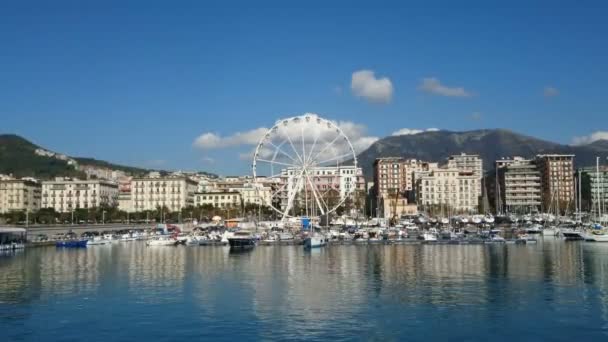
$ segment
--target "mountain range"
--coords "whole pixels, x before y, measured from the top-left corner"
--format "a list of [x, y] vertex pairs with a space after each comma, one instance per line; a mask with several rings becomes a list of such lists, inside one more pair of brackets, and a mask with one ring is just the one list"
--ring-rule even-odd
[[81, 169], [86, 166], [103, 169], [119, 170], [133, 176], [143, 176], [153, 170], [143, 168], [120, 165], [92, 158], [70, 157], [60, 153], [53, 152], [35, 144], [20, 136], [12, 134], [0, 134], [0, 174], [12, 175], [19, 178], [24, 177], [33, 177], [44, 180], [60, 176], [71, 177], [86, 178], [85, 174]]
[[608, 140], [600, 140], [587, 145], [574, 146], [561, 144], [544, 140], [503, 129], [484, 129], [460, 132], [446, 131], [429, 131], [416, 134], [391, 136], [380, 139], [358, 155], [358, 163], [363, 169], [365, 177], [369, 180], [373, 179], [373, 163], [376, 158], [385, 157], [396, 157], [415, 158], [421, 160], [433, 162], [445, 162], [449, 156], [462, 153], [478, 154], [483, 160], [485, 170], [493, 170], [494, 161], [505, 157], [520, 156], [526, 158], [531, 158], [538, 154], [548, 154], [555, 153], [576, 155], [575, 160], [576, 167], [595, 165], [596, 156], [608, 156]]
[[[494, 161], [502, 158], [516, 156], [531, 158], [538, 154], [560, 153], [576, 155], [575, 162], [577, 167], [595, 165], [596, 156], [604, 157], [608, 155], [608, 140], [601, 140], [585, 145], [574, 146], [561, 144], [540, 139], [503, 129], [483, 129], [463, 132], [443, 131], [429, 131], [416, 134], [391, 136], [380, 139], [358, 155], [358, 165], [362, 167], [366, 179], [371, 180], [373, 176], [373, 164], [376, 158], [385, 157], [402, 157], [442, 163], [451, 155], [463, 153], [478, 154], [483, 160], [485, 171], [493, 170]], [[17, 135], [4, 133], [0, 138], [0, 174], [11, 174], [16, 177], [34, 177], [42, 179], [50, 179], [57, 176], [64, 176], [86, 178], [80, 167], [89, 166], [122, 171], [129, 175], [138, 176], [144, 175], [153, 170], [116, 164], [92, 158], [72, 157], [49, 151]]]

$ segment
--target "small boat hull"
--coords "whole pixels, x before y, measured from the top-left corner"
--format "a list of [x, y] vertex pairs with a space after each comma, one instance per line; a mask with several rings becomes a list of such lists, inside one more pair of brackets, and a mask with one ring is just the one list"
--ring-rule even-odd
[[256, 246], [256, 242], [255, 238], [238, 238], [234, 237], [232, 238], [228, 238], [228, 242], [230, 246], [231, 249], [250, 249], [255, 247]]
[[313, 236], [314, 237], [309, 237], [305, 239], [304, 243], [304, 247], [308, 249], [315, 248], [323, 247], [327, 244], [327, 240], [325, 237], [321, 237]]
[[73, 240], [57, 241], [56, 243], [56, 247], [67, 248], [80, 248], [87, 247], [88, 242], [89, 241], [85, 239], [83, 240]]

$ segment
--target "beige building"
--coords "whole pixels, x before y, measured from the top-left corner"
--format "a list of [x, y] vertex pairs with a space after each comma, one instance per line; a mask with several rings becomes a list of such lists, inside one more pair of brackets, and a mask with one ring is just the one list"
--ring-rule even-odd
[[381, 208], [383, 208], [383, 212], [384, 218], [400, 217], [402, 215], [418, 215], [418, 210], [416, 203], [408, 203], [408, 199], [397, 195], [394, 196], [386, 194], [380, 199], [381, 203]]
[[477, 212], [479, 203], [479, 191], [481, 184], [481, 180], [477, 175], [470, 171], [460, 171], [455, 168], [440, 168], [420, 177], [417, 184], [418, 205], [428, 207], [436, 206], [439, 207], [444, 206], [458, 212]]
[[7, 213], [13, 211], [22, 211], [33, 212], [40, 209], [41, 201], [41, 186], [39, 183], [32, 180], [18, 179], [11, 179], [7, 177], [6, 179], [0, 180], [0, 213]]
[[217, 208], [236, 208], [240, 207], [242, 202], [242, 198], [240, 193], [235, 191], [218, 191], [216, 192], [211, 192], [195, 193], [194, 200], [195, 206], [212, 205]]
[[448, 168], [457, 169], [463, 172], [473, 172], [474, 175], [480, 178], [484, 177], [483, 176], [483, 162], [479, 155], [471, 155], [464, 153], [459, 154], [461, 155], [453, 155], [448, 158], [447, 166]]
[[194, 206], [194, 195], [198, 187], [198, 183], [187, 177], [149, 177], [147, 178], [134, 178], [131, 182], [130, 194], [133, 211], [138, 212], [149, 210], [155, 210], [160, 207], [165, 207], [172, 211], [179, 211], [184, 208], [190, 206]]
[[512, 159], [503, 159], [495, 161], [498, 180], [498, 185], [497, 208], [498, 212], [517, 213], [529, 213], [541, 210], [541, 200], [542, 196], [541, 185], [541, 175], [534, 161], [525, 159], [520, 157], [515, 157]]
[[58, 212], [70, 212], [76, 209], [83, 209], [94, 208], [104, 206], [112, 207], [117, 205], [118, 193], [118, 186], [116, 183], [104, 180], [83, 180], [64, 178], [59, 177], [52, 181], [44, 181], [42, 184], [42, 208], [53, 208]]
[[572, 211], [575, 197], [574, 184], [574, 155], [557, 154], [536, 155], [536, 164], [540, 173], [542, 182], [541, 183], [543, 210], [547, 211], [552, 207], [558, 206], [560, 211], [566, 211], [569, 207]]

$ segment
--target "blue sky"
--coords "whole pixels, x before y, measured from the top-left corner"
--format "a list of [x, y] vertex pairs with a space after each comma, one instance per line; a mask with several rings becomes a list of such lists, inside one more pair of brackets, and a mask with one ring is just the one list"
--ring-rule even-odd
[[[0, 2], [0, 133], [18, 133], [47, 148], [77, 156], [86, 156], [139, 166], [213, 171], [225, 174], [248, 172], [248, 163], [238, 156], [253, 147], [245, 141], [232, 140], [231, 148], [219, 148], [194, 144], [197, 137], [209, 132], [221, 142], [235, 134], [271, 126], [278, 118], [312, 112], [337, 121], [355, 124], [354, 139], [383, 137], [403, 128], [463, 130], [482, 128], [504, 128], [568, 144], [575, 138], [608, 131], [606, 88], [608, 77], [608, 5], [604, 2], [535, 2], [535, 7], [526, 7], [529, 1], [496, 7], [490, 2], [425, 2], [404, 6], [397, 3], [363, 2], [332, 2], [332, 8], [323, 7], [326, 2], [308, 3], [298, 8], [281, 7], [290, 2], [235, 2], [191, 2], [119, 1], [93, 5], [78, 1]], [[353, 72], [368, 70], [365, 78], [353, 89]]]

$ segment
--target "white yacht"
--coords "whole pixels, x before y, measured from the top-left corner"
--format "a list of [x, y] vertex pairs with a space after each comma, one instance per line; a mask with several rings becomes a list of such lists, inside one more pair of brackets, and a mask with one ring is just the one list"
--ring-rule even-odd
[[169, 236], [159, 236], [159, 237], [152, 239], [146, 241], [146, 245], [149, 246], [173, 246], [177, 245], [177, 241], [176, 240]]
[[92, 245], [102, 245], [111, 244], [111, 240], [109, 239], [105, 239], [104, 237], [96, 236], [88, 241], [87, 245], [89, 246]]
[[435, 228], [431, 228], [427, 231], [426, 231], [422, 234], [421, 235], [421, 239], [425, 241], [436, 241], [438, 240], [437, 235], [438, 237], [438, 233], [436, 229]]

